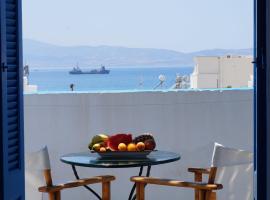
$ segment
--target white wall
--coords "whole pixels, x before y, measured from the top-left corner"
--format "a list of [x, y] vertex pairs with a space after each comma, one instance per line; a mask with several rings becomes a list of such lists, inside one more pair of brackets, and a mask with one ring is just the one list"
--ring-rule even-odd
[[198, 75], [191, 75], [191, 88], [217, 88], [219, 83], [218, 82], [218, 75], [216, 74], [202, 74]]
[[224, 88], [228, 86], [231, 86], [235, 88], [246, 87], [248, 86], [248, 82], [250, 79], [250, 75], [253, 75], [253, 69], [252, 58], [251, 56], [249, 57], [230, 57], [232, 58], [222, 57], [220, 59], [220, 67], [221, 65], [220, 74], [220, 79], [221, 77], [220, 83], [220, 87]]
[[191, 76], [191, 88], [225, 88], [229, 86], [236, 88], [248, 87], [248, 81], [250, 81], [250, 75], [253, 75], [253, 71], [252, 56], [221, 56], [223, 57], [215, 56], [204, 56], [202, 57], [194, 57], [195, 65], [194, 70]]
[[[182, 157], [178, 162], [153, 167], [152, 175], [161, 177], [176, 178], [183, 180], [192, 180], [192, 176], [186, 172], [186, 167], [209, 166], [212, 150], [212, 144], [216, 141], [225, 145], [252, 151], [253, 139], [252, 132], [253, 128], [252, 99], [252, 90], [226, 90], [224, 91], [189, 91], [110, 93], [84, 93], [78, 94], [74, 93], [60, 94], [37, 94], [25, 95], [25, 140], [26, 152], [37, 150], [44, 145], [48, 145], [52, 160], [53, 176], [55, 182], [74, 179], [71, 167], [58, 161], [61, 155], [72, 152], [87, 151], [87, 146], [90, 139], [94, 134], [103, 133], [130, 132], [136, 134], [144, 132], [153, 132], [157, 141], [158, 149], [174, 151], [180, 153]], [[138, 169], [100, 169], [80, 168], [78, 173], [85, 177], [100, 174], [113, 174], [117, 176], [117, 180], [112, 185], [113, 200], [126, 200], [132, 184], [129, 181], [129, 177], [138, 173]], [[237, 174], [235, 171], [223, 175], [223, 180], [230, 181], [234, 179], [239, 187], [235, 189], [225, 181], [223, 183], [225, 188], [219, 194], [219, 200], [243, 200], [251, 190], [246, 189], [250, 184], [253, 176], [250, 172], [244, 178], [242, 169], [238, 169]], [[146, 191], [148, 199], [158, 200], [167, 199], [193, 199], [193, 191], [186, 189], [153, 186], [149, 186]], [[69, 200], [79, 199], [83, 200], [90, 199], [91, 195], [83, 188], [64, 191], [62, 199]]]

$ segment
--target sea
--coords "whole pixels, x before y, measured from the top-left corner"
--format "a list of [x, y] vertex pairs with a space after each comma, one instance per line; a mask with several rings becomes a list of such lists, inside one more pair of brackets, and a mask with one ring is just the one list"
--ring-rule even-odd
[[166, 79], [162, 85], [162, 89], [170, 89], [175, 82], [176, 75], [190, 75], [194, 69], [191, 67], [167, 67], [149, 68], [133, 67], [131, 68], [111, 68], [110, 74], [102, 74], [104, 75], [96, 74], [89, 74], [73, 75], [69, 74], [69, 70], [65, 69], [30, 69], [29, 82], [30, 84], [38, 86], [38, 92], [45, 92], [70, 91], [70, 85], [73, 84], [74, 86], [74, 91], [105, 91], [128, 90], [151, 90], [155, 88], [159, 83], [159, 75], [164, 75]]

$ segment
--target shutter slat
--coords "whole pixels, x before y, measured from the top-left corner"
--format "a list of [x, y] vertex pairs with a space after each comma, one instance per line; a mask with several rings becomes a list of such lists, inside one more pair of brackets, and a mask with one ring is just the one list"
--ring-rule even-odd
[[8, 70], [6, 71], [11, 72], [16, 72], [17, 74], [17, 65], [8, 65]]
[[11, 148], [18, 145], [19, 141], [18, 138], [12, 138], [14, 139], [9, 139], [9, 142], [8, 147]]
[[14, 19], [6, 19], [6, 22], [7, 26], [16, 26], [16, 20]]
[[16, 116], [12, 117], [8, 117], [8, 124], [11, 125], [17, 123], [18, 123], [18, 117]]
[[17, 108], [12, 108], [14, 109], [8, 109], [8, 117], [12, 117], [18, 114], [18, 112]]
[[[7, 34], [7, 42], [14, 42], [16, 39], [16, 35], [11, 33], [9, 34]], [[17, 49], [13, 49], [11, 50], [15, 50]]]
[[17, 62], [17, 58], [15, 57], [7, 57], [7, 62], [8, 66], [10, 64], [16, 64]]
[[8, 125], [8, 132], [11, 132], [19, 130], [18, 129], [18, 125], [16, 124], [12, 124], [14, 125]]
[[17, 95], [15, 94], [11, 95], [8, 95], [7, 100], [10, 101], [16, 101], [17, 97]]
[[8, 102], [8, 109], [12, 109], [17, 108], [18, 104], [17, 101], [10, 101], [12, 102]]
[[8, 94], [16, 94], [18, 90], [16, 87], [9, 87], [8, 90]]
[[17, 79], [17, 73], [15, 72], [8, 72], [7, 74], [7, 78], [10, 80], [11, 79]]
[[18, 149], [19, 151], [18, 146], [18, 141], [12, 140], [13, 142], [13, 144], [9, 143], [8, 148], [8, 153], [13, 155], [18, 154]]
[[11, 153], [10, 155], [9, 153], [8, 163], [17, 163], [18, 165], [18, 160], [19, 154], [17, 153]]
[[17, 94], [9, 94], [8, 97], [8, 101], [16, 101], [17, 97], [18, 97]]
[[19, 166], [19, 164], [18, 159], [16, 160], [11, 161], [13, 160], [11, 160], [8, 162], [9, 166], [8, 167], [10, 171], [17, 169]]
[[[7, 57], [16, 57], [17, 53], [16, 49], [11, 49], [7, 50]], [[11, 36], [14, 37], [15, 37], [15, 35]]]
[[10, 79], [12, 80], [7, 80], [8, 84], [7, 82], [7, 87], [12, 87], [16, 86], [17, 82], [17, 80], [14, 80]]
[[16, 30], [17, 32], [16, 27], [7, 27], [6, 29], [6, 33], [9, 34], [16, 34]]
[[16, 19], [16, 13], [15, 12], [7, 11], [6, 12], [6, 18], [9, 19]]
[[7, 49], [16, 49], [16, 42], [7, 41]]
[[6, 0], [7, 4], [16, 4], [16, 0]]
[[7, 4], [6, 7], [6, 11], [14, 12], [14, 9], [16, 9], [16, 5], [12, 4]]
[[8, 134], [8, 139], [11, 140], [16, 139], [14, 138], [18, 139], [18, 132], [16, 131], [10, 131]]

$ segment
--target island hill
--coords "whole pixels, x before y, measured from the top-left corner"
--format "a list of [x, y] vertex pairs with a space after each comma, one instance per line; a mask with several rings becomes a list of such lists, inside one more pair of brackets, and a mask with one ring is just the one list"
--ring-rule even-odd
[[252, 49], [245, 49], [231, 50], [217, 49], [186, 53], [163, 49], [139, 48], [131, 48], [111, 46], [59, 46], [50, 44], [27, 39], [24, 39], [24, 56], [25, 62], [33, 68], [59, 68], [71, 70], [77, 62], [84, 68], [95, 68], [101, 64], [103, 64], [110, 69], [114, 67], [181, 67], [194, 66], [193, 59], [196, 56], [210, 56], [233, 55], [252, 55]]

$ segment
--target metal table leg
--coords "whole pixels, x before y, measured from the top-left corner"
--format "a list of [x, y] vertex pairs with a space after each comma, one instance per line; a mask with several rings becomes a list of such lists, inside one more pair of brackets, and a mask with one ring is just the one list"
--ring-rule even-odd
[[[133, 195], [136, 188], [136, 183], [134, 183], [134, 184], [129, 195], [129, 196], [128, 200], [132, 200]], [[142, 176], [143, 170], [143, 166], [140, 167], [139, 175], [137, 176]]]
[[[97, 197], [97, 199], [102, 200], [102, 199], [99, 194], [94, 191], [93, 189], [86, 185], [84, 187]], [[80, 179], [79, 175], [78, 174], [75, 166], [73, 165], [72, 164], [72, 169], [75, 176], [77, 180]]]
[[[136, 184], [135, 182], [130, 193], [129, 198], [128, 200], [135, 200], [136, 199], [136, 195], [137, 194], [133, 195], [136, 188]], [[146, 178], [147, 177], [151, 176], [150, 175], [151, 169], [151, 165], [147, 166]], [[140, 169], [139, 176], [142, 176], [143, 168], [143, 166], [141, 166]]]

